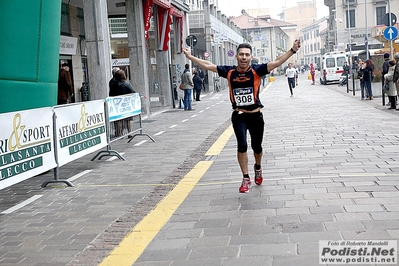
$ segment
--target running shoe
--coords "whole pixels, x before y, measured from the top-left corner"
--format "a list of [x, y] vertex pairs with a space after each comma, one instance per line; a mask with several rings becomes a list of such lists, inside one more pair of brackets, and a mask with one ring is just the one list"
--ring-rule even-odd
[[248, 192], [251, 185], [251, 182], [249, 178], [243, 178], [242, 183], [239, 189], [239, 192], [242, 193], [246, 193]]
[[254, 164], [255, 177], [255, 181], [256, 185], [260, 186], [262, 184], [263, 180], [262, 169], [256, 170], [256, 168]]

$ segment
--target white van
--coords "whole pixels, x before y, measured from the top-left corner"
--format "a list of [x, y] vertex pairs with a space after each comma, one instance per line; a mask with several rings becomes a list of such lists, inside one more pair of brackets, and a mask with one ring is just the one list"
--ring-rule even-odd
[[329, 52], [324, 54], [322, 57], [321, 64], [320, 79], [320, 83], [325, 85], [328, 83], [338, 83], [342, 74], [344, 71], [343, 70], [344, 62], [348, 60], [348, 58], [345, 52], [346, 51], [332, 51], [334, 52]]

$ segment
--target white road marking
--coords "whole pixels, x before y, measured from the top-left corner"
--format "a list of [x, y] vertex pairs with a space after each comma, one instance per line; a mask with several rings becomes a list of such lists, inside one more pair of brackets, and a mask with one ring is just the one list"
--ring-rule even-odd
[[165, 131], [161, 131], [153, 135], [156, 136], [161, 135], [161, 134], [165, 133]]
[[86, 170], [78, 174], [75, 174], [77, 175], [70, 177], [72, 178], [66, 179], [71, 182], [77, 179], [90, 172], [94, 170]]
[[28, 199], [2, 212], [0, 213], [3, 214], [9, 214], [21, 208], [22, 208], [27, 205], [42, 197], [44, 195], [35, 195]]
[[135, 146], [141, 146], [139, 145], [143, 144], [149, 140], [144, 140], [134, 145]]

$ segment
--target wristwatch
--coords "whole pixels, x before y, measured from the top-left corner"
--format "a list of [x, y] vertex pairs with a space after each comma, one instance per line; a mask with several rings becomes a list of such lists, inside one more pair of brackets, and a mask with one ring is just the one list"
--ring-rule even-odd
[[294, 48], [291, 48], [290, 51], [294, 54], [297, 52], [292, 49]]

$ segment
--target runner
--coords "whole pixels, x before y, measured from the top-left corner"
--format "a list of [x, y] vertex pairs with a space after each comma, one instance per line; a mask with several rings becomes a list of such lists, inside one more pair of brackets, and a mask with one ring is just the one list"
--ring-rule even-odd
[[252, 57], [252, 48], [250, 44], [245, 43], [238, 45], [236, 57], [238, 66], [218, 66], [209, 61], [192, 56], [189, 47], [182, 50], [187, 58], [202, 68], [211, 71], [218, 73], [219, 76], [228, 79], [230, 100], [232, 104], [233, 111], [231, 119], [237, 141], [237, 159], [243, 175], [243, 179], [238, 192], [243, 193], [248, 192], [251, 183], [248, 169], [247, 138], [247, 131], [249, 131], [251, 138], [251, 146], [254, 153], [255, 163], [254, 167], [255, 177], [255, 183], [261, 186], [263, 179], [261, 164], [263, 152], [262, 145], [264, 126], [263, 116], [261, 112], [262, 105], [259, 97], [261, 77], [269, 73], [275, 68], [279, 66], [297, 52], [301, 45], [300, 40], [296, 39], [292, 48], [276, 59], [266, 64], [250, 65]]
[[286, 68], [286, 72], [285, 76], [287, 77], [288, 81], [288, 83], [291, 95], [290, 97], [293, 97], [293, 88], [295, 88], [296, 81], [295, 83], [296, 70], [293, 68], [291, 63], [289, 63], [288, 66], [287, 70]]

